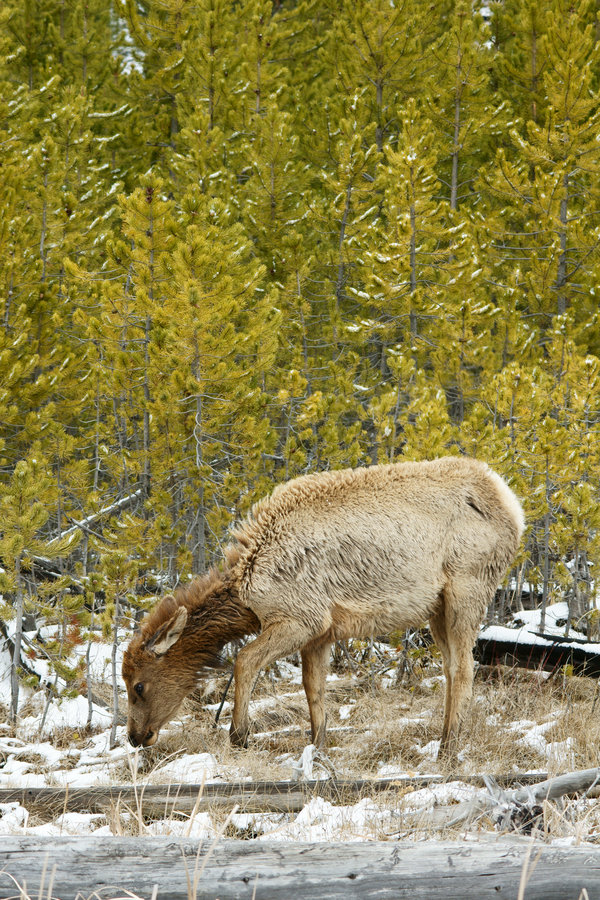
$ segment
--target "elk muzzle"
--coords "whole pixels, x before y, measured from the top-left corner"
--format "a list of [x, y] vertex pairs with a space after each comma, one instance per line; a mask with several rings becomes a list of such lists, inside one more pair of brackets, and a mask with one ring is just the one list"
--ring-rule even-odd
[[149, 730], [142, 736], [131, 730], [128, 735], [128, 739], [130, 744], [135, 747], [148, 747], [153, 745], [156, 741], [159, 733]]

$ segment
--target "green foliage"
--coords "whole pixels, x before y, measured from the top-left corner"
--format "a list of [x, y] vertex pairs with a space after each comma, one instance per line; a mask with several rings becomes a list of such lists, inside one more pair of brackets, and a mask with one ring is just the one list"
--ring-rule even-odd
[[[433, 4], [354, 0], [342, 3], [191, 0], [5, 0], [0, 15], [0, 418], [0, 496], [7, 509], [0, 536], [5, 599], [24, 591], [23, 568], [35, 554], [62, 559], [62, 576], [80, 579], [76, 597], [62, 578], [26, 599], [33, 614], [57, 623], [57, 667], [72, 640], [82, 640], [93, 616], [116, 641], [115, 618], [144, 606], [148, 583], [173, 585], [219, 558], [231, 522], [278, 482], [310, 470], [464, 452], [491, 461], [524, 500], [531, 525], [520, 562], [525, 579], [541, 585], [547, 598], [572, 592], [591, 608], [588, 572], [600, 564], [598, 507], [600, 335], [596, 293], [600, 268], [600, 103], [594, 2], [495, 3], [488, 22], [462, 0]], [[17, 512], [26, 485], [28, 505]]]
[[[0, 512], [2, 524], [2, 532], [0, 536], [0, 557], [3, 563], [3, 570], [0, 574], [0, 589], [4, 595], [0, 613], [4, 619], [15, 619], [12, 684], [11, 721], [15, 721], [18, 707], [19, 685], [18, 673], [20, 666], [23, 619], [28, 597], [26, 573], [33, 573], [38, 558], [55, 560], [67, 556], [77, 545], [77, 536], [59, 537], [49, 541], [44, 539], [43, 531], [49, 519], [49, 510], [54, 504], [56, 496], [56, 485], [37, 447], [26, 460], [20, 460], [16, 465], [9, 481], [0, 485]], [[49, 586], [42, 581], [38, 587], [36, 608], [38, 612], [45, 612], [44, 598]], [[62, 577], [53, 586], [55, 597], [68, 587], [68, 579]], [[52, 615], [64, 616], [65, 610], [59, 602], [53, 605]], [[54, 659], [57, 665], [61, 665], [62, 652], [55, 654]]]

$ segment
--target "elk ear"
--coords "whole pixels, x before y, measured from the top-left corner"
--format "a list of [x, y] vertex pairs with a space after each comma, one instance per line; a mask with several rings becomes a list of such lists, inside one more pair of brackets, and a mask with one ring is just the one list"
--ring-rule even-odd
[[181, 606], [173, 617], [157, 629], [157, 631], [145, 642], [145, 649], [151, 651], [154, 655], [159, 656], [164, 655], [177, 641], [180, 637], [186, 624], [188, 615], [186, 607]]

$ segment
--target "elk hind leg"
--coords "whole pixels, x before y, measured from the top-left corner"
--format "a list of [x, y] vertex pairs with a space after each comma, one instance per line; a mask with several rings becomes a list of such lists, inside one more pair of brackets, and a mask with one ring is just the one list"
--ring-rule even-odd
[[326, 717], [324, 707], [325, 685], [331, 647], [331, 642], [327, 639], [320, 638], [312, 641], [301, 650], [303, 684], [309, 708], [311, 727], [312, 741], [319, 748], [324, 747], [326, 736]]
[[461, 722], [471, 700], [473, 681], [473, 648], [487, 603], [482, 598], [482, 584], [474, 577], [456, 578], [444, 588], [442, 609], [431, 619], [432, 631], [444, 658], [444, 670], [446, 678], [446, 697], [442, 735], [439, 755], [455, 756], [458, 749], [457, 740]]
[[442, 655], [442, 659], [443, 671], [445, 679], [445, 691], [444, 714], [440, 751], [448, 745], [448, 741], [450, 730], [450, 714], [452, 691], [452, 676], [450, 647], [446, 637], [446, 619], [443, 605], [436, 614], [430, 618], [430, 628], [435, 642]]
[[235, 691], [234, 696], [234, 705], [230, 730], [230, 740], [232, 744], [243, 747], [247, 746], [249, 731], [248, 707], [253, 686], [260, 670], [276, 660], [289, 655], [300, 649], [311, 637], [310, 631], [295, 621], [290, 620], [273, 623], [265, 627], [259, 636], [247, 645], [239, 652], [234, 668]]

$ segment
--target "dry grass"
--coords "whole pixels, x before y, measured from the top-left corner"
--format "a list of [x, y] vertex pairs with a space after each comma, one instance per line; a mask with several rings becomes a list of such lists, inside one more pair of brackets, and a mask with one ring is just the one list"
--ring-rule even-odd
[[[453, 774], [476, 772], [500, 774], [531, 770], [561, 770], [596, 766], [600, 735], [600, 716], [595, 715], [597, 684], [595, 680], [557, 675], [549, 679], [546, 674], [499, 667], [493, 670], [483, 669], [476, 674], [473, 703], [461, 730], [464, 743], [459, 763], [450, 769], [435, 760], [429, 744], [439, 739], [443, 714], [444, 692], [442, 679], [414, 673], [402, 683], [382, 687], [381, 678], [367, 679], [350, 674], [329, 684], [327, 699], [328, 733], [327, 754], [339, 776], [359, 778], [376, 775], [383, 765], [399, 770]], [[290, 777], [291, 759], [297, 759], [311, 739], [306, 701], [300, 686], [274, 682], [263, 675], [253, 693], [253, 730], [248, 751], [231, 748], [227, 732], [231, 710], [226, 704], [218, 728], [214, 723], [214, 711], [208, 711], [196, 698], [184, 708], [181, 724], [174, 724], [162, 734], [159, 743], [142, 756], [140, 775], [155, 770], [175, 755], [186, 753], [211, 753], [224, 770], [242, 769], [245, 776], [257, 780], [284, 780]], [[570, 744], [568, 757], [554, 759], [545, 751], [545, 743]], [[527, 740], [535, 722], [542, 727], [544, 741]], [[226, 682], [225, 676], [216, 686], [210, 699], [215, 703]], [[431, 666], [429, 676], [440, 675]], [[340, 718], [340, 708], [347, 717]]]
[[[435, 760], [435, 742], [440, 739], [445, 689], [435, 653], [411, 668], [399, 684], [394, 672], [369, 674], [369, 661], [352, 673], [340, 665], [337, 680], [329, 681], [327, 694], [328, 736], [327, 757], [337, 777], [359, 779], [404, 772], [411, 774], [442, 774], [450, 780], [471, 773], [508, 774], [531, 770], [555, 773], [596, 766], [600, 732], [598, 681], [560, 674], [552, 676], [518, 669], [481, 667], [476, 673], [473, 702], [462, 728], [463, 746], [458, 765]], [[293, 766], [310, 740], [308, 712], [301, 685], [265, 674], [258, 680], [253, 696], [253, 730], [248, 751], [232, 748], [229, 742], [230, 694], [217, 727], [213, 720], [228, 678], [224, 675], [211, 680], [207, 697], [196, 695], [185, 704], [180, 720], [164, 730], [156, 745], [113, 767], [112, 783], [166, 783], [164, 765], [183, 754], [212, 754], [223, 780], [251, 779], [257, 781], [290, 780]], [[544, 804], [543, 829], [553, 835], [600, 835], [600, 818], [591, 804], [582, 817], [582, 805]], [[141, 793], [140, 805], [133, 808], [114, 807], [106, 817], [115, 834], [146, 834], [149, 821]], [[66, 729], [53, 742], [68, 750], [84, 745], [87, 735]], [[376, 797], [376, 801], [401, 813], [405, 800], [410, 801], [408, 790]], [[247, 839], [254, 835], [254, 824], [228, 825], [229, 835]], [[216, 826], [225, 820], [222, 806], [208, 810]], [[30, 750], [16, 752], [35, 764]], [[458, 832], [451, 830], [435, 834], [440, 838]], [[359, 798], [354, 797], [343, 802], [356, 803]], [[557, 754], [548, 753], [551, 744]]]
[[[458, 764], [438, 762], [427, 748], [440, 737], [444, 702], [444, 685], [436, 653], [419, 658], [399, 683], [394, 669], [382, 674], [368, 659], [353, 672], [338, 660], [338, 679], [327, 683], [328, 744], [326, 752], [338, 776], [356, 779], [381, 775], [383, 769], [413, 774], [438, 773], [452, 780], [469, 773], [507, 774], [532, 770], [556, 772], [597, 767], [600, 741], [600, 682], [559, 673], [553, 675], [503, 667], [476, 669], [473, 701], [462, 730], [463, 748]], [[140, 784], [138, 800], [128, 807], [115, 803], [106, 813], [106, 821], [114, 835], [148, 835], [153, 821], [144, 799], [142, 783], [164, 783], [161, 767], [182, 754], [211, 753], [227, 780], [243, 777], [258, 781], [289, 780], [293, 764], [310, 741], [308, 711], [301, 686], [275, 677], [275, 671], [260, 676], [253, 695], [252, 732], [249, 750], [232, 749], [228, 739], [231, 693], [218, 726], [214, 724], [215, 710], [205, 706], [219, 703], [229, 676], [213, 677], [203, 696], [198, 693], [186, 702], [179, 722], [164, 730], [157, 745], [131, 756], [128, 762], [113, 767], [112, 782]], [[372, 798], [374, 811], [371, 840], [424, 839], [459, 839], [465, 832], [490, 831], [494, 823], [483, 815], [466, 824], [434, 827], [427, 812], [413, 814], [416, 789], [401, 787], [374, 796], [366, 787], [361, 799]], [[560, 802], [541, 804], [541, 813], [533, 826], [542, 840], [568, 839], [573, 842], [600, 841], [600, 810], [597, 801], [564, 799]], [[191, 834], [194, 827], [210, 820], [215, 843], [223, 837], [245, 840], [256, 838], [262, 831], [258, 816], [237, 819], [220, 804], [186, 815], [165, 811], [163, 833]], [[80, 730], [64, 729], [52, 741], [64, 751], [83, 746], [90, 736]], [[46, 771], [44, 758], [25, 748], [16, 755]], [[190, 873], [190, 897], [195, 897], [201, 878], [201, 862]], [[49, 821], [49, 811], [31, 810], [29, 827]], [[352, 821], [341, 823], [336, 839], [354, 839]], [[285, 827], [294, 815], [271, 815], [271, 827]], [[563, 757], [548, 755], [549, 743], [565, 750]], [[338, 798], [351, 806], [361, 797]], [[15, 897], [30, 898], [15, 884]], [[441, 806], [459, 802], [442, 796]], [[521, 895], [527, 899], [525, 870]], [[530, 738], [541, 732], [539, 743]], [[125, 891], [119, 897], [137, 897]], [[377, 811], [389, 814], [378, 818]]]
[[[600, 686], [597, 680], [499, 667], [482, 667], [476, 671], [473, 703], [462, 727], [463, 746], [458, 768], [444, 769], [429, 744], [440, 739], [445, 689], [436, 652], [419, 657], [399, 684], [393, 666], [382, 676], [368, 660], [351, 671], [338, 660], [338, 678], [328, 683], [326, 703], [328, 726], [327, 754], [339, 776], [358, 778], [376, 775], [383, 765], [405, 771], [456, 774], [471, 772], [503, 773], [550, 768], [585, 768], [597, 765], [597, 748], [600, 742]], [[291, 764], [311, 740], [307, 706], [301, 685], [277, 679], [275, 670], [260, 676], [253, 694], [251, 746], [245, 752], [231, 747], [228, 738], [232, 691], [229, 695], [218, 726], [214, 726], [215, 708], [221, 699], [229, 676], [212, 677], [203, 696], [199, 692], [185, 703], [179, 721], [164, 729], [157, 745], [139, 754], [138, 777], [148, 777], [176, 755], [210, 753], [224, 772], [240, 770], [244, 777], [259, 780], [287, 780], [291, 774]], [[53, 745], [68, 752], [84, 746], [90, 735], [83, 729], [63, 729], [52, 738]], [[114, 781], [131, 781], [130, 767], [125, 763], [114, 768]], [[539, 745], [526, 738], [534, 722], [545, 729]], [[569, 754], [552, 759], [544, 745], [550, 741]], [[18, 758], [36, 763], [29, 750], [15, 751]], [[69, 761], [65, 752], [65, 764], [76, 765], [75, 756]], [[45, 767], [40, 757], [40, 772]]]

